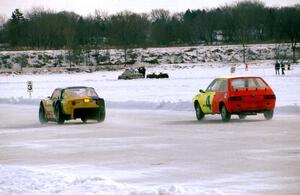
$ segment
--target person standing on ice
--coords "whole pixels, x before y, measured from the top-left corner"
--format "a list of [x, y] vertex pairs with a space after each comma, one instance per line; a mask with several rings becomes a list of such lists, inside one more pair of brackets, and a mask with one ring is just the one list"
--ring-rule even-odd
[[285, 66], [284, 62], [281, 62], [281, 67], [282, 75], [286, 74], [285, 73], [284, 70], [285, 72]]
[[236, 66], [234, 65], [232, 65], [230, 69], [230, 73], [233, 74], [234, 74], [236, 70]]
[[287, 70], [291, 70], [291, 63], [289, 61], [287, 65]]
[[245, 71], [248, 71], [248, 65], [249, 64], [245, 63]]
[[280, 68], [280, 63], [279, 65], [278, 61], [276, 61], [275, 66], [275, 74], [278, 75], [280, 74], [280, 70], [279, 72]]

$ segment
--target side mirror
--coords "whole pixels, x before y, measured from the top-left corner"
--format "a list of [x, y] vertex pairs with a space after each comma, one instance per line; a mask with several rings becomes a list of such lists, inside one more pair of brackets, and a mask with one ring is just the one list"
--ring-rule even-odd
[[205, 93], [205, 90], [204, 92], [201, 88], [199, 91], [201, 93]]

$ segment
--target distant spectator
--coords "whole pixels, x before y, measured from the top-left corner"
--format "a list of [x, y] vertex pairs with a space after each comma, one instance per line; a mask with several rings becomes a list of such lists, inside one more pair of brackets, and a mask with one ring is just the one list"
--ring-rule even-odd
[[279, 75], [280, 73], [280, 63], [279, 65], [278, 61], [276, 61], [275, 66], [275, 71], [276, 75]]
[[281, 63], [281, 67], [282, 75], [286, 74], [285, 73], [284, 70], [285, 72], [285, 65], [282, 61]]
[[291, 64], [289, 62], [287, 65], [287, 70], [291, 70]]
[[231, 74], [235, 73], [236, 69], [236, 66], [234, 64], [232, 67], [231, 65], [230, 72]]
[[245, 63], [245, 71], [248, 71], [248, 65], [249, 64]]

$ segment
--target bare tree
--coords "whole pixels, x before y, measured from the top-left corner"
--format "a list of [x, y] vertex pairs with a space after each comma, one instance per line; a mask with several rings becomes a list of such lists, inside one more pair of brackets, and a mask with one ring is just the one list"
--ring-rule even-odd
[[131, 48], [144, 43], [146, 38], [146, 34], [145, 30], [147, 26], [148, 20], [147, 22], [147, 18], [143, 17], [143, 15], [139, 15], [128, 11], [124, 11], [114, 15], [110, 17], [111, 35], [112, 41], [115, 45], [120, 46], [123, 50], [124, 48], [124, 53], [125, 63], [127, 63], [127, 49]]
[[281, 34], [286, 41], [291, 43], [291, 46], [293, 54], [293, 63], [296, 63], [296, 46], [300, 41], [300, 5], [298, 5], [294, 7], [289, 7], [283, 8], [280, 12], [278, 20], [279, 20], [279, 24], [281, 27]]
[[238, 42], [242, 44], [243, 50], [242, 49], [243, 55], [243, 63], [246, 63], [246, 44], [248, 44], [250, 40], [254, 40], [253, 36], [255, 36], [256, 32], [261, 30], [260, 27], [261, 27], [260, 23], [262, 23], [259, 18], [264, 16], [263, 15], [264, 4], [259, 1], [255, 0], [256, 1], [247, 0], [249, 1], [244, 1], [237, 3], [236, 7], [233, 8], [233, 13], [234, 17], [233, 17], [236, 21], [236, 30], [238, 41]]

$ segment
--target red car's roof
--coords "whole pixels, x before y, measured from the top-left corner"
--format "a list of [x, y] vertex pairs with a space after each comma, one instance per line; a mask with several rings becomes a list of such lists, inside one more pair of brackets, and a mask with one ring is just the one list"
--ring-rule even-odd
[[216, 77], [219, 79], [229, 79], [244, 78], [260, 78], [262, 77], [256, 76], [247, 76], [243, 75], [239, 76], [233, 76], [229, 75], [231, 76], [226, 76]]

